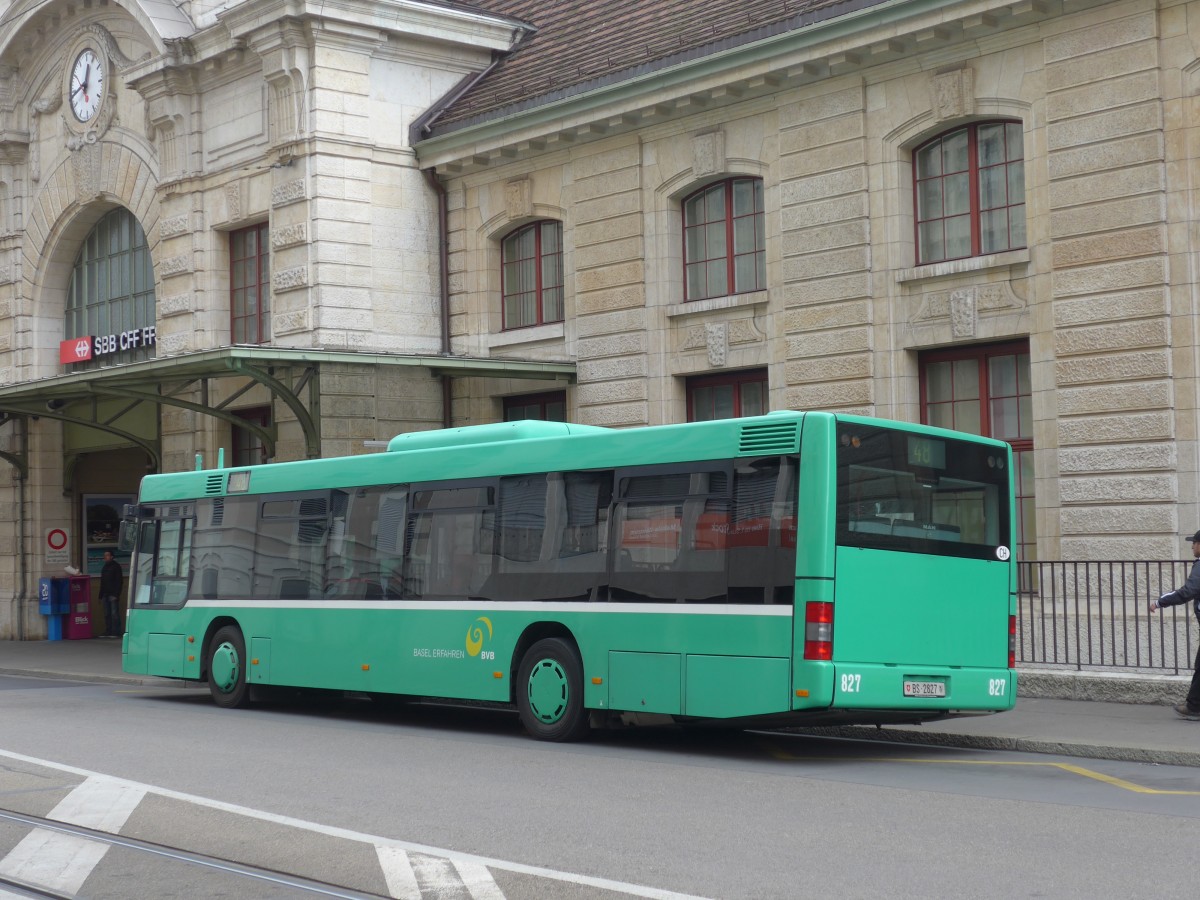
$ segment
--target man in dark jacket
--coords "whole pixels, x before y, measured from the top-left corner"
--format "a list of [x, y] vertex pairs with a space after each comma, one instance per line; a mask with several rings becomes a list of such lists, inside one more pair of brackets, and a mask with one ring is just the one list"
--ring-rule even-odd
[[[1192, 601], [1195, 614], [1200, 620], [1200, 530], [1190, 537], [1193, 555], [1196, 559], [1184, 585], [1178, 589], [1163, 594], [1157, 600], [1151, 599], [1149, 603], [1150, 613], [1165, 607], [1183, 604]], [[1200, 721], [1200, 650], [1198, 648], [1191, 685], [1184, 704], [1175, 706], [1174, 711], [1187, 720]]]
[[107, 637], [120, 637], [123, 631], [119, 618], [119, 597], [123, 580], [123, 573], [120, 563], [115, 560], [113, 552], [106, 549], [104, 553], [104, 564], [101, 570], [100, 579], [99, 593], [104, 605]]

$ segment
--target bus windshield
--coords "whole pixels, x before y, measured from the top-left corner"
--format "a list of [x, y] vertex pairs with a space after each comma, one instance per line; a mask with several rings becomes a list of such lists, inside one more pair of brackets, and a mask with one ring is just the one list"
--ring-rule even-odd
[[848, 546], [985, 559], [1008, 559], [1010, 530], [1008, 496], [1007, 454], [999, 448], [956, 439], [852, 423], [839, 423], [837, 451], [837, 544]]

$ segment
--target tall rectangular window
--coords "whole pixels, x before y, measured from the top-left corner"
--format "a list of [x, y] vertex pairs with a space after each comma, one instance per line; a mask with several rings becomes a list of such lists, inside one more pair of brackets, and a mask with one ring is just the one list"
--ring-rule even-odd
[[706, 421], [718, 419], [760, 415], [769, 411], [768, 394], [768, 376], [765, 368], [736, 373], [688, 378], [687, 386], [688, 421]]
[[928, 352], [922, 355], [920, 364], [921, 380], [922, 421], [928, 424], [996, 438], [1008, 442], [1013, 449], [1018, 531], [1018, 559], [1028, 561], [1036, 559], [1036, 535], [1033, 452], [1032, 394], [1029, 350], [1027, 340], [1014, 343]]
[[[239, 467], [261, 464], [267, 461], [267, 448], [260, 435], [249, 429], [235, 426], [232, 430], [232, 466]], [[236, 411], [234, 415], [246, 422], [266, 429], [270, 424], [270, 407], [259, 407]]]
[[268, 223], [264, 223], [230, 233], [231, 309], [231, 338], [233, 344], [262, 344], [270, 341], [270, 269]]

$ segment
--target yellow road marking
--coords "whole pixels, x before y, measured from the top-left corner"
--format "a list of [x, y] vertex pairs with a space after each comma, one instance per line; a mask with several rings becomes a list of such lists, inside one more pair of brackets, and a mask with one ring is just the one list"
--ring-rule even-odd
[[[1200, 796], [1200, 790], [1164, 790], [1147, 787], [1072, 764], [1056, 762], [1016, 761], [1003, 761], [882, 757], [869, 758], [863, 757], [862, 761], [963, 765], [990, 766], [1021, 766], [1055, 768], [1108, 784], [1132, 792], [1155, 795], [1169, 795]], [[807, 761], [813, 758], [796, 756], [769, 744], [764, 744], [765, 749], [775, 758], [786, 761]]]

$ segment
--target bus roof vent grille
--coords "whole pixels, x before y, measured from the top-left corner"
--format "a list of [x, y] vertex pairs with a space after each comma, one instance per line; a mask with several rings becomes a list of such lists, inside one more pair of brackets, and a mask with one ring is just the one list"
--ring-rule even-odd
[[740, 453], [794, 453], [797, 449], [798, 429], [795, 421], [748, 425], [742, 428], [739, 449]]
[[219, 473], [207, 475], [205, 489], [205, 494], [209, 495], [222, 494], [224, 486], [224, 475]]

